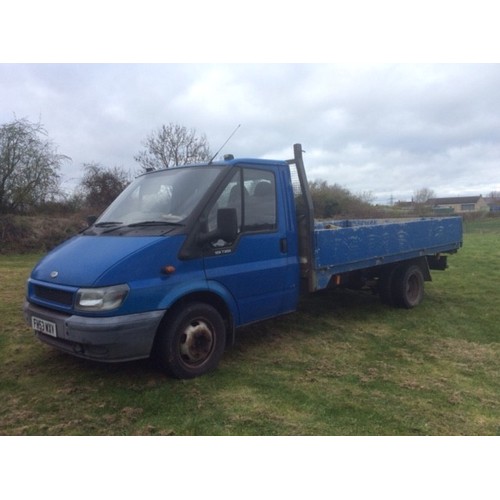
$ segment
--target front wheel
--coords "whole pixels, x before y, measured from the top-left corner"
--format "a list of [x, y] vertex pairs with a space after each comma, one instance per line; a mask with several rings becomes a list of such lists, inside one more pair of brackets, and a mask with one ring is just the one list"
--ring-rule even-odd
[[205, 303], [192, 303], [184, 306], [175, 308], [169, 315], [165, 324], [160, 327], [155, 348], [154, 356], [160, 367], [172, 376], [182, 379], [197, 377], [215, 369], [217, 366], [224, 351], [226, 334], [224, 321], [216, 309]]

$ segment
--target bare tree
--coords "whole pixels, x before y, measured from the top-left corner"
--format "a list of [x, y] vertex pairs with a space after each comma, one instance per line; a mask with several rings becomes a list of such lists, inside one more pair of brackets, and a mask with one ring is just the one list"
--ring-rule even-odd
[[78, 187], [78, 191], [80, 192], [83, 199], [83, 203], [97, 212], [99, 212], [108, 206], [121, 192], [130, 182], [129, 177], [123, 169], [116, 167], [112, 168], [107, 168], [97, 163], [88, 163], [83, 165], [85, 173]]
[[70, 157], [58, 154], [56, 148], [47, 137], [47, 133], [41, 123], [32, 123], [25, 119], [17, 119], [0, 127], [0, 213], [25, 211], [44, 203], [59, 192], [60, 177], [58, 173], [62, 162]]
[[158, 129], [150, 134], [143, 143], [145, 149], [139, 152], [134, 158], [145, 170], [154, 170], [179, 165], [208, 161], [210, 158], [210, 152], [208, 143], [205, 135], [197, 136], [195, 129], [189, 130], [185, 127], [177, 124], [171, 123], [167, 125], [163, 125]]
[[429, 199], [435, 198], [435, 194], [433, 190], [428, 188], [422, 188], [420, 189], [415, 191], [413, 196], [413, 200], [415, 204], [422, 204], [426, 203]]

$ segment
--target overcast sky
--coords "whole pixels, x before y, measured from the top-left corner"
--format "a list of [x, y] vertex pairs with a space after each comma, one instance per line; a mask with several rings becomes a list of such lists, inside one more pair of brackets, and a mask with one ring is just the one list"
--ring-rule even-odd
[[[418, 63], [499, 62], [498, 2], [491, 0], [460, 1], [452, 0], [360, 0], [338, 1], [254, 0], [250, 2], [191, 0], [176, 2], [113, 0], [22, 0], [2, 3], [2, 23], [0, 31], [0, 125], [12, 121], [14, 116], [42, 122], [59, 151], [73, 159], [63, 166], [63, 187], [72, 187], [82, 175], [82, 163], [94, 161], [136, 172], [138, 167], [133, 157], [141, 148], [141, 141], [159, 125], [175, 122], [206, 134], [214, 153], [239, 123], [241, 127], [223, 152], [243, 156], [290, 158], [294, 142], [302, 142], [309, 178], [341, 184], [355, 193], [371, 191], [377, 201], [410, 200], [414, 191], [427, 186], [439, 196], [484, 194], [500, 189], [500, 64], [423, 65]], [[484, 471], [493, 460], [488, 452], [468, 466], [467, 483], [457, 482], [460, 491], [471, 491], [484, 481]], [[146, 65], [28, 64], [33, 62], [56, 63], [72, 61], [84, 62], [273, 63], [265, 65], [238, 64], [178, 64]], [[424, 450], [412, 450], [404, 456], [405, 470], [417, 470], [425, 461]], [[318, 482], [322, 463], [311, 460], [303, 490]], [[92, 449], [72, 446], [71, 463], [86, 465]], [[437, 448], [447, 473], [454, 473], [456, 450], [450, 447], [449, 457]], [[6, 476], [17, 487], [24, 482], [23, 468], [11, 467]], [[383, 462], [397, 468], [402, 460], [393, 463], [382, 450]], [[346, 492], [352, 488], [348, 469], [343, 486]], [[247, 448], [239, 463], [259, 450]], [[154, 460], [159, 450], [147, 450]], [[379, 64], [406, 61], [413, 64]], [[278, 62], [319, 64], [273, 64]]]
[[500, 64], [394, 64], [261, 64], [0, 64], [0, 124], [12, 121], [15, 117], [42, 123], [61, 154], [72, 157], [62, 168], [63, 188], [70, 189], [81, 178], [83, 162], [98, 162], [109, 167], [119, 166], [134, 175], [140, 168], [133, 158], [146, 136], [163, 124], [175, 122], [205, 134], [214, 153], [238, 125], [242, 126], [221, 153], [232, 153], [236, 156], [285, 159], [292, 155], [292, 145], [299, 141], [303, 146], [308, 177], [342, 185], [355, 193], [371, 192], [376, 201], [409, 200], [417, 188], [430, 188], [439, 196], [488, 194], [500, 189]]

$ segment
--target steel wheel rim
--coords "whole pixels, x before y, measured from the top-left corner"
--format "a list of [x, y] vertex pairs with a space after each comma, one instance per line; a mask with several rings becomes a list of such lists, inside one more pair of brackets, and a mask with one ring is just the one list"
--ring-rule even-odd
[[418, 299], [420, 292], [420, 283], [417, 275], [414, 274], [409, 277], [407, 284], [407, 296], [410, 301], [413, 302]]
[[214, 346], [215, 341], [215, 337], [212, 325], [203, 319], [197, 319], [191, 321], [186, 327], [182, 333], [180, 338], [179, 349], [181, 358], [185, 364], [194, 366], [202, 364], [209, 358]]

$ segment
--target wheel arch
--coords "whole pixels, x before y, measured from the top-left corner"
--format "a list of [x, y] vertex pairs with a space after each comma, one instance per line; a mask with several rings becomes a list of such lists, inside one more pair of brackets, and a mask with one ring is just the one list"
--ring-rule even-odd
[[422, 256], [406, 260], [399, 261], [389, 264], [380, 267], [379, 277], [383, 274], [389, 274], [393, 273], [395, 269], [402, 267], [408, 267], [411, 265], [415, 265], [419, 266], [422, 272], [425, 281], [432, 281], [429, 264], [426, 256]]
[[158, 332], [171, 318], [179, 308], [186, 307], [188, 304], [197, 302], [207, 304], [213, 307], [221, 315], [226, 327], [226, 345], [233, 345], [235, 340], [235, 315], [226, 301], [218, 294], [208, 290], [201, 290], [197, 291], [192, 291], [184, 295], [179, 297], [173, 302], [169, 306], [164, 315], [156, 334], [158, 337]]
[[429, 264], [426, 256], [422, 256], [422, 257], [417, 258], [407, 261], [409, 265], [413, 264], [419, 266], [422, 272], [424, 279], [424, 281], [428, 281], [426, 282], [432, 281], [432, 277], [430, 271]]

